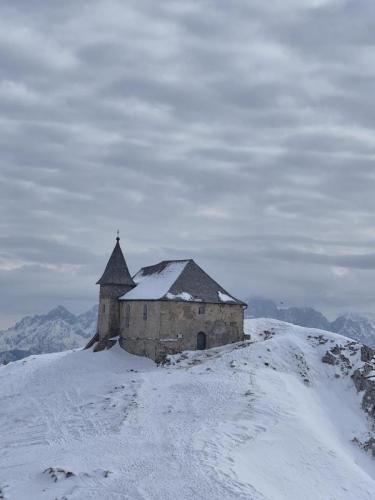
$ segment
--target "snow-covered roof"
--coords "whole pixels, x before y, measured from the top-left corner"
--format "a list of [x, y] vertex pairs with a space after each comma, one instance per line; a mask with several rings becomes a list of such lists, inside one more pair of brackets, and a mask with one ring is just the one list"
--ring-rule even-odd
[[161, 269], [155, 270], [155, 272], [149, 272], [150, 268], [143, 268], [132, 278], [136, 284], [136, 286], [123, 296], [120, 298], [127, 300], [155, 300], [163, 298], [169, 291], [186, 266], [189, 261], [174, 261], [169, 262]]
[[163, 261], [155, 265], [143, 268], [133, 277], [136, 286], [119, 298], [121, 300], [154, 300], [203, 302], [210, 303], [245, 304], [228, 293], [193, 261], [194, 260], [188, 260]]

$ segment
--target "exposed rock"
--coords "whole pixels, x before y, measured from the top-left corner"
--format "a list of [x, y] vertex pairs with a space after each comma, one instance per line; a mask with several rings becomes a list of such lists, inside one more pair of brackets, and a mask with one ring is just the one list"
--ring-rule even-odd
[[341, 354], [340, 356], [341, 366], [341, 371], [346, 374], [350, 374], [349, 373], [352, 368], [352, 365], [350, 361], [345, 355]]
[[360, 392], [361, 392], [366, 389], [365, 388], [366, 384], [366, 380], [361, 371], [362, 370], [356, 369], [352, 375], [352, 378], [357, 391]]
[[375, 420], [375, 378], [370, 378], [369, 374], [375, 370], [375, 364], [366, 363], [360, 368], [355, 370], [352, 376], [353, 381], [358, 392], [364, 392], [362, 400], [362, 407], [365, 412], [369, 414], [369, 416]]
[[[375, 421], [375, 358], [374, 356], [375, 352], [373, 349], [363, 345], [362, 346], [355, 342], [348, 342], [344, 345], [335, 344], [331, 349], [326, 352], [322, 358], [322, 362], [335, 366], [340, 370], [343, 375], [350, 375], [357, 391], [363, 393], [362, 402], [362, 409]], [[353, 366], [347, 355], [351, 356], [354, 363], [359, 356], [358, 350], [360, 350], [360, 358], [362, 365], [353, 371]], [[337, 371], [334, 377], [339, 378]], [[352, 357], [358, 353], [357, 358]]]
[[366, 451], [371, 453], [374, 458], [375, 458], [375, 439], [374, 437], [370, 437], [368, 440], [363, 442], [359, 440], [359, 439], [355, 437], [352, 441], [356, 444], [361, 448]]
[[333, 355], [331, 351], [327, 351], [323, 357], [322, 358], [322, 362], [325, 363], [332, 365], [335, 365], [337, 362], [338, 361], [336, 356]]
[[56, 483], [59, 479], [67, 479], [76, 475], [73, 472], [65, 470], [61, 468], [58, 468], [50, 467], [43, 471], [44, 474], [48, 474]]
[[271, 338], [275, 335], [275, 332], [267, 330], [266, 329], [263, 333], [264, 337], [264, 340], [267, 340]]
[[365, 388], [365, 392], [364, 396], [362, 400], [362, 407], [374, 420], [375, 422], [375, 380], [371, 380], [367, 379], [367, 382]]
[[331, 352], [335, 355], [340, 355], [341, 353], [342, 347], [341, 347], [336, 344], [331, 350]]
[[375, 438], [371, 437], [369, 440], [364, 443], [363, 442], [363, 447], [366, 451], [370, 451], [371, 452], [373, 457], [375, 457]]
[[375, 354], [375, 350], [365, 345], [364, 344], [361, 348], [361, 360], [365, 362], [369, 362], [374, 358]]
[[348, 374], [352, 368], [352, 365], [349, 359], [342, 353], [346, 351], [345, 347], [336, 344], [335, 346], [325, 353], [325, 354], [322, 358], [322, 362], [333, 365], [339, 365], [342, 373]]

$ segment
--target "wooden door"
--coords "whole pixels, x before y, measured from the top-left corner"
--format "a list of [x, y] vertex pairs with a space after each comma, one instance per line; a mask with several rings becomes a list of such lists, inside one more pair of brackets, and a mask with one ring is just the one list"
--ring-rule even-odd
[[206, 334], [203, 332], [199, 332], [197, 335], [197, 350], [202, 350], [206, 349]]

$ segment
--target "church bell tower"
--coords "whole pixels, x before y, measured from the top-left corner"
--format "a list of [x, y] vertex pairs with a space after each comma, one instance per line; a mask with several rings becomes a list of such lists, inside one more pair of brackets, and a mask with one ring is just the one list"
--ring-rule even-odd
[[99, 341], [106, 337], [113, 337], [120, 334], [120, 310], [118, 298], [136, 286], [130, 274], [123, 254], [120, 245], [120, 241], [119, 232], [117, 232], [116, 244], [102, 276], [96, 283], [100, 286], [98, 324], [98, 329]]

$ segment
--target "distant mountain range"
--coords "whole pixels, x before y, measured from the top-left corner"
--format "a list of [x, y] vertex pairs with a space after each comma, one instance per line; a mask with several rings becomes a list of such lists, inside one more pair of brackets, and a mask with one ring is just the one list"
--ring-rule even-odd
[[98, 311], [97, 305], [81, 315], [75, 315], [70, 312], [63, 306], [59, 306], [44, 315], [27, 316], [10, 328], [0, 332], [0, 364], [6, 362], [18, 360], [23, 358], [32, 354], [37, 354], [55, 352], [82, 347], [95, 334]]
[[361, 343], [369, 346], [375, 348], [375, 328], [371, 321], [366, 317], [356, 314], [347, 314], [341, 315], [331, 323], [321, 312], [309, 307], [298, 307], [280, 308], [271, 300], [263, 298], [251, 298], [247, 300], [248, 308], [245, 313], [246, 318], [271, 318], [310, 328], [315, 328], [330, 331], [354, 339]]
[[[27, 316], [7, 330], [0, 331], [0, 364], [21, 359], [29, 355], [54, 352], [83, 347], [95, 333], [98, 313], [98, 306], [96, 305], [85, 313], [78, 315], [74, 315], [61, 305], [44, 315]], [[310, 307], [294, 307], [284, 308], [278, 307], [272, 300], [261, 298], [252, 298], [247, 301], [248, 307], [244, 315], [248, 318], [272, 318], [308, 328], [316, 328], [334, 332], [356, 340], [371, 347], [375, 348], [375, 328], [368, 318], [355, 314], [340, 315], [335, 321], [331, 322], [320, 312]]]

